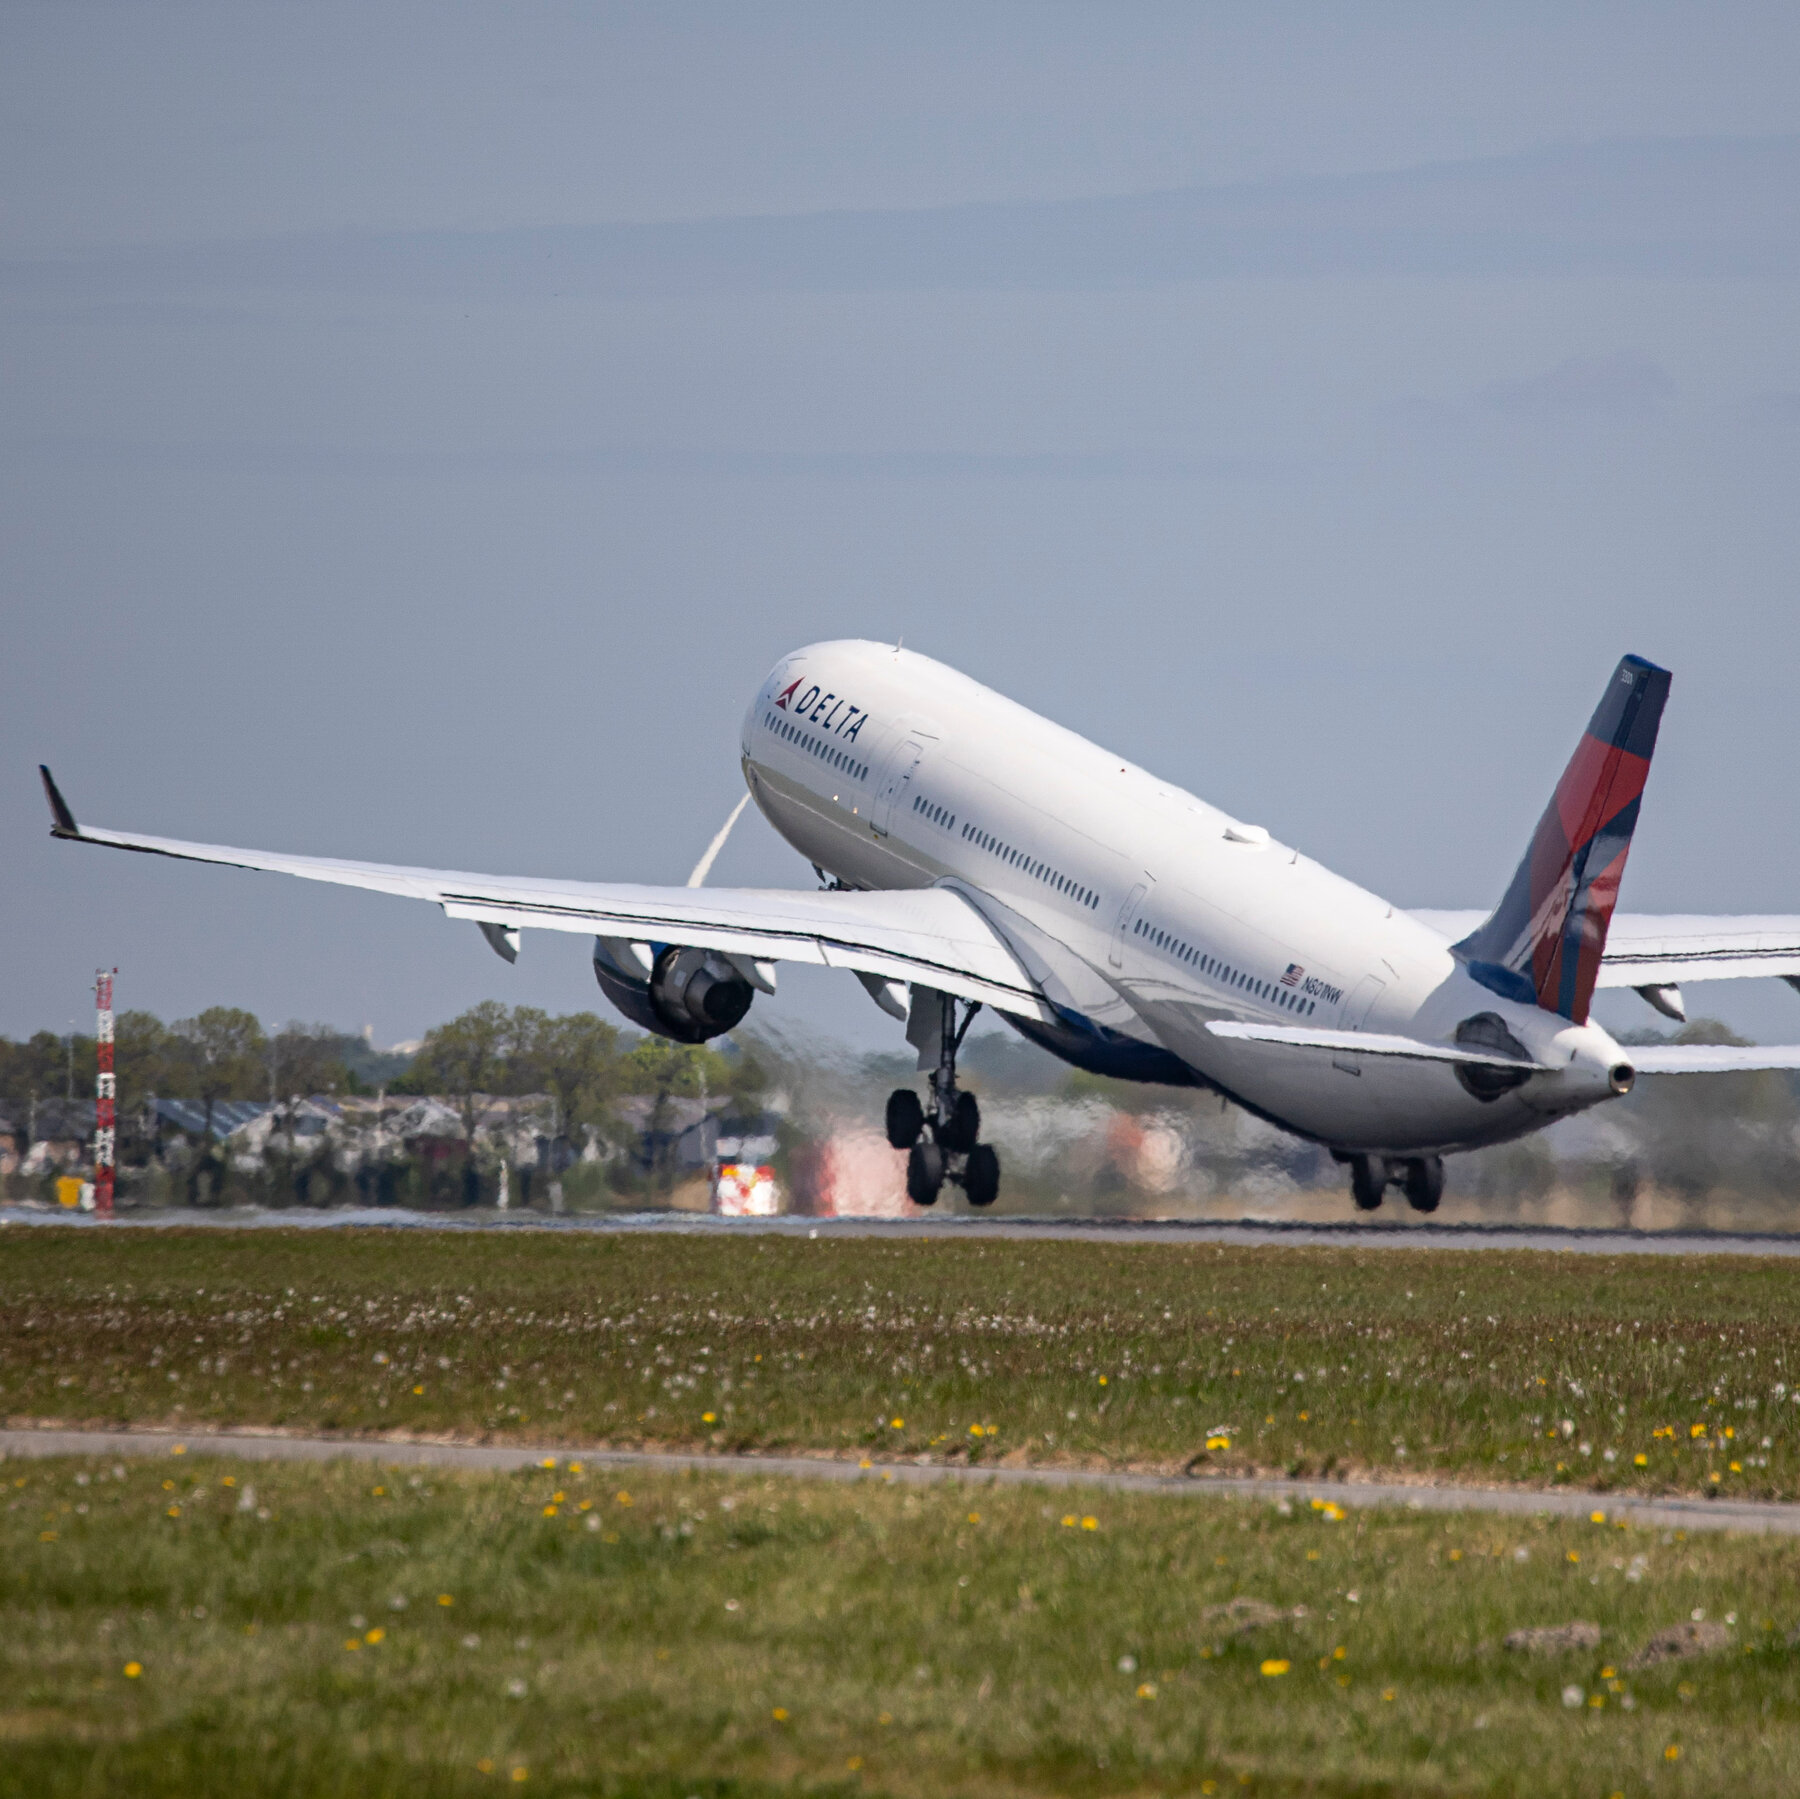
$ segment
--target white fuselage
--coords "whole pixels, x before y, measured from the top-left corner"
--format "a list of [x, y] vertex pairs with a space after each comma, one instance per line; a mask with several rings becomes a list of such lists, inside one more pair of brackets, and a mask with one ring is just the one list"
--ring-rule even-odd
[[[1611, 1069], [1625, 1057], [1605, 1031], [1498, 998], [1468, 978], [1438, 931], [1283, 844], [949, 668], [911, 651], [858, 640], [811, 645], [779, 663], [745, 715], [742, 743], [745, 774], [758, 805], [787, 842], [842, 885], [867, 890], [949, 885], [966, 894], [1015, 944], [1058, 1010], [1059, 1028], [1012, 1022], [1074, 1062], [1131, 1077], [1211, 1085], [1287, 1129], [1343, 1150], [1434, 1152], [1507, 1140], [1612, 1095]], [[1448, 1065], [1221, 1038], [1205, 1029], [1210, 1020], [1243, 1020], [1447, 1041], [1461, 1019], [1493, 1012], [1548, 1072], [1493, 1100], [1476, 1099]]]

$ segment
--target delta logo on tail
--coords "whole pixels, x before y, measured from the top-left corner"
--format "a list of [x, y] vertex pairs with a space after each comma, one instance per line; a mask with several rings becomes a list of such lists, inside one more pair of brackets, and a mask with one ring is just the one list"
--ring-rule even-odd
[[1670, 683], [1670, 673], [1636, 656], [1626, 656], [1620, 664], [1562, 776], [1499, 907], [1477, 931], [1454, 947], [1472, 977], [1503, 997], [1554, 1012], [1581, 1026], [1586, 1022]]

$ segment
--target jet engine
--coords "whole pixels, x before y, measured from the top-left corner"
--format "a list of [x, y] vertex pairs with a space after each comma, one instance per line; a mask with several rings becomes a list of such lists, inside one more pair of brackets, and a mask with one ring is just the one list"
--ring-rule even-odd
[[700, 1043], [732, 1029], [746, 1016], [753, 999], [753, 984], [730, 957], [695, 947], [662, 946], [597, 937], [594, 948], [594, 965], [597, 981], [609, 1000], [632, 1022], [657, 1035], [684, 1043]]

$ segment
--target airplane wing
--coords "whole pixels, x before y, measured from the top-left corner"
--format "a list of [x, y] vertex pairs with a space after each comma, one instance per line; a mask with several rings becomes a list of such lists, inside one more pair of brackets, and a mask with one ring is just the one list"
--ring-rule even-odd
[[1208, 1033], [1225, 1039], [1389, 1057], [1542, 1072], [1549, 1072], [1549, 1067], [1526, 1059], [1457, 1045], [1435, 1043], [1397, 1035], [1220, 1020], [1207, 1023]]
[[[1673, 987], [1683, 982], [1759, 977], [1800, 978], [1800, 917], [1775, 915], [1656, 915], [1621, 913], [1613, 915], [1604, 948], [1598, 981], [1599, 988]], [[1452, 943], [1460, 941], [1485, 922], [1485, 912], [1417, 910], [1411, 915], [1444, 935]]]
[[151, 854], [282, 874], [435, 903], [451, 918], [474, 920], [490, 936], [530, 928], [709, 948], [750, 961], [799, 961], [914, 983], [1050, 1023], [1055, 1018], [1011, 948], [969, 900], [946, 888], [865, 892], [666, 887], [499, 876], [266, 852], [79, 826], [46, 768], [41, 770], [58, 838]]

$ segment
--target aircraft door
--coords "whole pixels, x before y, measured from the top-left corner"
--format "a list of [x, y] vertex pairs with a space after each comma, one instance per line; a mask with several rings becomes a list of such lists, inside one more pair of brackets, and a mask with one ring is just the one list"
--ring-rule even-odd
[[1125, 938], [1148, 892], [1148, 885], [1144, 882], [1140, 882], [1132, 887], [1119, 913], [1112, 936], [1109, 952], [1109, 962], [1114, 968], [1122, 967]]
[[893, 815], [905, 793], [910, 790], [914, 774], [924, 755], [924, 745], [918, 738], [907, 738], [890, 757], [872, 812], [871, 826], [879, 835], [889, 835]]

